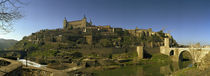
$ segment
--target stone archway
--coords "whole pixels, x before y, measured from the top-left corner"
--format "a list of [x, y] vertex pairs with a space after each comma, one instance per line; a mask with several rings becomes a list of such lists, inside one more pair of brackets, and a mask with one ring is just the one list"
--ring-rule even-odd
[[182, 69], [182, 68], [191, 67], [192, 65], [193, 57], [191, 53], [190, 52], [185, 50], [186, 51], [181, 51], [181, 53], [180, 53], [178, 58], [179, 58], [178, 64], [179, 62], [179, 68]]
[[174, 54], [174, 50], [171, 50], [169, 54], [169, 56], [173, 56]]
[[191, 53], [185, 50], [186, 51], [182, 51], [179, 55], [179, 61], [186, 61], [193, 60]]

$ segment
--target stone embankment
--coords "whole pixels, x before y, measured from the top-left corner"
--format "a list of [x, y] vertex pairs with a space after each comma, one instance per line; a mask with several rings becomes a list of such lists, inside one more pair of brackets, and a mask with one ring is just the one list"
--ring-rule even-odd
[[9, 64], [5, 66], [1, 66], [0, 69], [0, 76], [21, 76], [21, 74], [22, 64], [19, 62], [13, 60], [2, 58], [0, 58], [1, 61], [9, 62]]
[[68, 76], [67, 72], [68, 72], [76, 70], [83, 68], [81, 67], [75, 67], [62, 70], [58, 70], [45, 67], [37, 68], [39, 67], [34, 67], [28, 66], [30, 67], [23, 67], [22, 69], [22, 73], [23, 75], [21, 76]]
[[30, 67], [26, 67], [20, 62], [13, 60], [2, 58], [0, 58], [0, 63], [3, 65], [0, 65], [0, 76], [68, 76], [66, 72], [67, 71], [72, 71], [78, 69], [80, 68], [75, 68], [64, 70], [58, 70], [47, 68], [42, 68]]

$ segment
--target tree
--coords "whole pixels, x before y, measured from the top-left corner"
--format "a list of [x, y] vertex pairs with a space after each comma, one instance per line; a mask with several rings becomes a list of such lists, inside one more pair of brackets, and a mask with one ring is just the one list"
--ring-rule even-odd
[[18, 5], [24, 4], [19, 0], [0, 0], [0, 28], [2, 32], [10, 32], [12, 30], [13, 26], [12, 27], [13, 22], [23, 17], [22, 16], [22, 15], [19, 11], [20, 6]]
[[164, 34], [163, 30], [161, 30], [157, 32], [161, 37], [165, 37], [165, 32]]
[[132, 46], [138, 43], [137, 38], [133, 36], [124, 36], [123, 39], [122, 43], [122, 47], [128, 48], [126, 47]]
[[112, 42], [110, 40], [106, 39], [101, 39], [99, 43], [103, 46], [106, 47], [111, 47], [112, 46]]

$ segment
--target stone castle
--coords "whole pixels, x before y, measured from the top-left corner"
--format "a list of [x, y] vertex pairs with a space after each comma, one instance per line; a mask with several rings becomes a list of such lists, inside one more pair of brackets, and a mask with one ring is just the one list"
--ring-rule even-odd
[[[123, 42], [123, 38], [127, 38], [125, 36], [129, 37], [130, 36], [143, 40], [149, 42], [144, 42], [142, 41], [138, 43], [143, 46], [147, 46], [154, 47], [163, 45], [163, 41], [165, 37], [168, 36], [169, 39], [171, 43], [170, 43], [171, 45], [170, 46], [176, 45], [176, 43], [174, 39], [172, 38], [170, 34], [164, 33], [154, 32], [151, 28], [147, 29], [141, 29], [137, 28], [133, 29], [125, 29], [112, 27], [109, 25], [102, 26], [100, 25], [96, 25], [98, 26], [93, 25], [91, 20], [88, 22], [86, 18], [87, 17], [85, 17], [80, 20], [74, 21], [67, 21], [66, 17], [63, 22], [63, 28], [61, 29], [47, 30], [49, 29], [41, 30], [39, 31], [41, 32], [33, 33], [32, 34], [32, 35], [28, 37], [24, 37], [23, 40], [27, 40], [35, 44], [39, 44], [41, 45], [45, 43], [46, 42], [57, 42], [68, 41], [71, 39], [68, 37], [74, 36], [73, 34], [80, 34], [80, 39], [85, 39], [83, 40], [87, 42], [86, 43], [91, 45], [97, 43], [100, 39], [107, 38], [116, 38], [116, 39], [115, 43], [113, 40], [113, 45], [121, 44], [120, 43], [122, 40]], [[117, 42], [118, 40], [119, 42], [118, 44]], [[155, 41], [153, 40], [158, 39]], [[72, 34], [68, 34], [71, 33], [73, 33]], [[166, 36], [162, 36], [165, 35], [167, 35]], [[76, 36], [78, 35], [74, 35]], [[72, 41], [74, 41], [73, 39]]]
[[86, 17], [84, 15], [84, 18], [80, 20], [72, 21], [68, 21], [67, 22], [66, 17], [63, 22], [63, 27], [64, 29], [77, 28], [85, 28], [92, 25], [92, 21], [88, 22], [87, 21]]
[[[97, 26], [93, 25], [91, 19], [88, 23], [87, 20], [87, 18], [84, 16], [81, 20], [71, 21], [67, 21], [66, 18], [64, 19], [63, 24], [63, 29], [82, 29], [84, 33], [85, 32], [89, 32], [98, 31], [108, 33], [109, 31], [109, 33], [111, 32], [122, 31], [126, 30], [131, 34], [138, 37], [146, 36], [159, 35], [157, 32], [153, 32], [152, 28], [146, 29], [140, 29], [137, 27], [134, 29], [126, 29], [118, 28], [114, 28], [109, 25], [101, 26]], [[170, 39], [171, 37], [171, 35], [167, 33], [164, 34], [169, 37]]]
[[97, 26], [93, 25], [91, 19], [88, 23], [87, 20], [87, 19], [84, 15], [83, 19], [74, 21], [67, 21], [65, 17], [63, 23], [63, 29], [68, 29], [66, 30], [71, 29], [80, 29], [84, 31], [82, 32], [93, 31], [108, 32], [114, 32], [116, 30], [121, 30], [122, 32], [122, 28], [113, 28], [109, 25], [101, 26]]

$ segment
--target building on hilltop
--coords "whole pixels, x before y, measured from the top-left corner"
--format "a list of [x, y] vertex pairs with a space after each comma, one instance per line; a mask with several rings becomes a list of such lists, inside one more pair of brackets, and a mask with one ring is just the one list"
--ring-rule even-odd
[[143, 29], [135, 28], [137, 29], [132, 29], [128, 30], [129, 33], [135, 36], [141, 37], [142, 36], [151, 36], [156, 34], [156, 32], [153, 32], [151, 28], [147, 29]]
[[113, 28], [109, 25], [102, 26], [98, 26], [92, 25], [92, 21], [90, 19], [90, 22], [87, 22], [87, 20], [85, 16], [84, 17], [84, 18], [80, 20], [72, 21], [67, 21], [66, 18], [64, 19], [63, 24], [63, 29], [68, 29], [66, 30], [71, 29], [80, 29], [84, 31], [82, 32], [92, 32], [96, 31], [103, 32], [113, 32], [118, 31], [123, 29], [121, 28]]
[[64, 19], [63, 24], [63, 28], [66, 29], [79, 28], [85, 28], [89, 26], [92, 26], [92, 22], [90, 19], [90, 22], [87, 22], [87, 20], [85, 16], [84, 17], [84, 18], [80, 20], [72, 21], [67, 21], [66, 18]]

